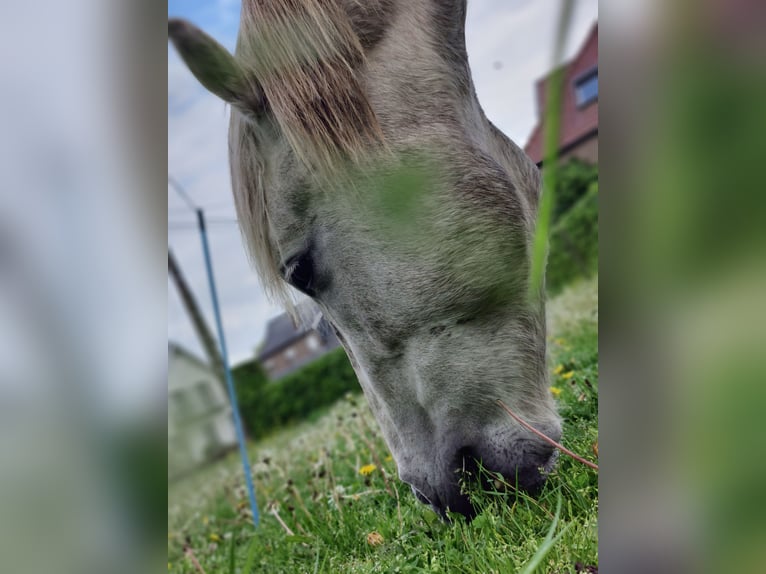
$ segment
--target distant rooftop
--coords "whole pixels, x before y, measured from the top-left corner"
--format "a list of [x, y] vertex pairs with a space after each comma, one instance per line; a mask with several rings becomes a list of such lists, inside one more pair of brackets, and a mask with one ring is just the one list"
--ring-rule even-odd
[[263, 347], [257, 357], [257, 361], [263, 361], [302, 337], [309, 332], [324, 327], [319, 323], [327, 323], [323, 319], [321, 313], [314, 303], [307, 300], [298, 306], [298, 314], [306, 319], [296, 326], [291, 318], [286, 312], [268, 321]]

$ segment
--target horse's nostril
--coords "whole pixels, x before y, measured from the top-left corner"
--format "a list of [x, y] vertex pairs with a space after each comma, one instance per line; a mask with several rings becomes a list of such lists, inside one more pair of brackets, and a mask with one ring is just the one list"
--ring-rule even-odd
[[443, 519], [448, 517], [447, 511], [459, 513], [469, 519], [475, 515], [476, 509], [472, 506], [469, 493], [478, 488], [482, 490], [505, 489], [518, 489], [533, 494], [539, 492], [554, 464], [555, 458], [551, 456], [551, 451], [538, 445], [522, 444], [516, 449], [507, 451], [488, 448], [477, 443], [462, 443], [444, 451], [452, 453], [450, 457], [441, 459], [448, 463], [443, 466], [443, 472], [437, 475], [422, 476], [407, 474], [401, 478], [409, 483], [413, 494], [419, 502], [431, 506]]
[[516, 477], [517, 486], [533, 495], [539, 494], [543, 487], [547, 479], [548, 475], [553, 469], [557, 460], [556, 451], [548, 451], [531, 457], [525, 461], [524, 465], [518, 468], [516, 473]]
[[544, 485], [548, 475], [555, 468], [556, 454], [552, 448], [535, 444], [524, 443], [508, 449], [498, 449], [469, 446], [464, 446], [456, 450], [453, 466], [457, 475], [457, 480], [464, 489], [471, 484], [478, 484], [483, 489], [503, 488], [505, 484], [512, 488], [518, 488], [531, 494], [537, 494]]
[[458, 466], [457, 469], [466, 475], [476, 475], [479, 464], [475, 450], [469, 446], [465, 446], [458, 449], [456, 457]]

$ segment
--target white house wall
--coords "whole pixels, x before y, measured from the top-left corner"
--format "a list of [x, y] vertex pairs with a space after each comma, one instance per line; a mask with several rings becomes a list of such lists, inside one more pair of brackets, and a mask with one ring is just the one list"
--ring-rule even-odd
[[[236, 445], [236, 436], [227, 394], [218, 378], [205, 366], [182, 354], [171, 352], [169, 357], [168, 380], [168, 418], [169, 462], [169, 472], [173, 474], [204, 463], [209, 454]], [[179, 400], [188, 406], [183, 412], [178, 411]]]

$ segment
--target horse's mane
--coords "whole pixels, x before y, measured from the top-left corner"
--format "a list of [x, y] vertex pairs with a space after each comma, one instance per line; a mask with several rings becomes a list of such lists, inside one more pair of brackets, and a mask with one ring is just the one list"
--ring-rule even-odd
[[[247, 0], [243, 2], [236, 57], [252, 81], [253, 90], [261, 90], [267, 113], [272, 114], [280, 132], [298, 158], [314, 176], [327, 178], [337, 174], [339, 166], [359, 163], [369, 151], [383, 143], [382, 130], [361, 85], [358, 72], [365, 60], [362, 45], [347, 14], [336, 0]], [[239, 220], [251, 256], [267, 294], [290, 309], [291, 304], [287, 289], [279, 274], [279, 260], [269, 236], [269, 217], [265, 200], [263, 150], [259, 147], [257, 122], [233, 108], [231, 116], [229, 145], [232, 183]]]

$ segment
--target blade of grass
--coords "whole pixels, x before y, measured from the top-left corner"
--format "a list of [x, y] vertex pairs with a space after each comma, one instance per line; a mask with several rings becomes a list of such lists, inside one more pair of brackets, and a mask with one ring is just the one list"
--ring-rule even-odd
[[556, 512], [553, 520], [545, 538], [531, 559], [520, 572], [519, 574], [532, 574], [537, 568], [545, 557], [553, 547], [569, 529], [575, 523], [569, 523], [554, 539], [553, 535], [559, 522], [562, 500], [560, 493], [559, 494]]
[[543, 190], [540, 200], [533, 244], [529, 288], [529, 298], [534, 301], [542, 296], [542, 284], [545, 268], [548, 238], [551, 216], [555, 202], [556, 166], [561, 115], [563, 77], [564, 71], [562, 64], [565, 46], [571, 22], [574, 0], [563, 0], [558, 23], [556, 41], [554, 49], [554, 71], [549, 78], [547, 98], [544, 120], [544, 151], [542, 176], [543, 180]]
[[272, 505], [269, 511], [269, 513], [273, 515], [288, 535], [289, 536], [295, 536], [294, 532], [288, 526], [281, 517], [275, 505]]
[[229, 553], [229, 574], [235, 574], [235, 546], [236, 546], [235, 542], [236, 538], [232, 532]]
[[185, 549], [185, 554], [187, 558], [191, 561], [196, 570], [202, 574], [207, 574], [203, 568], [196, 557], [193, 550], [189, 545]]
[[243, 571], [243, 574], [249, 574], [252, 572], [256, 554], [257, 544], [257, 536], [253, 536], [248, 552]]

